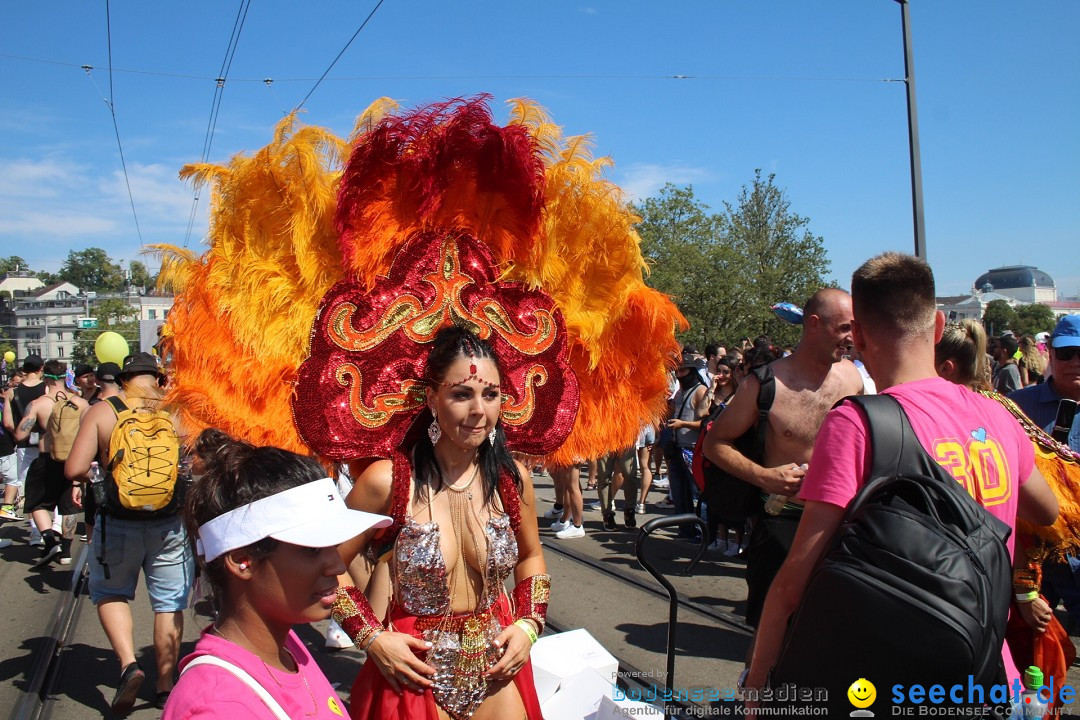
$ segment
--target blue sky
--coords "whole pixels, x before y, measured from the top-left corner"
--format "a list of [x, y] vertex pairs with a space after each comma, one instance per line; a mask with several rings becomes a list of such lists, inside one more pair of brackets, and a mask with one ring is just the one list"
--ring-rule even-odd
[[[304, 121], [347, 134], [356, 115], [380, 95], [411, 104], [482, 92], [494, 94], [496, 117], [506, 119], [505, 100], [523, 95], [541, 102], [568, 133], [592, 133], [598, 151], [616, 161], [611, 177], [637, 198], [653, 195], [664, 182], [692, 183], [699, 199], [719, 210], [760, 167], [786, 189], [792, 206], [825, 241], [835, 278], [844, 286], [860, 262], [885, 249], [911, 250], [913, 246], [904, 84], [903, 58], [899, 4], [891, 0], [712, 0], [708, 2], [385, 2], [305, 106]], [[986, 268], [1022, 262], [1039, 266], [1055, 277], [1061, 296], [1080, 295], [1080, 59], [1075, 38], [1080, 4], [1071, 0], [1034, 2], [911, 0], [929, 256], [942, 294], [963, 293]], [[0, 9], [0, 255], [19, 254], [36, 269], [55, 271], [71, 249], [102, 246], [116, 259], [138, 259], [139, 245], [105, 97], [109, 92], [105, 2], [63, 0], [49, 3], [4, 3]], [[147, 3], [116, 0], [110, 4], [115, 107], [143, 241], [184, 244], [193, 192], [175, 177], [182, 164], [200, 159], [215, 85], [240, 2]], [[218, 162], [266, 144], [274, 123], [305, 96], [377, 1], [303, 3], [267, 0], [251, 3], [225, 89], [209, 159]], [[197, 246], [206, 229], [206, 200], [200, 204], [190, 246]]]

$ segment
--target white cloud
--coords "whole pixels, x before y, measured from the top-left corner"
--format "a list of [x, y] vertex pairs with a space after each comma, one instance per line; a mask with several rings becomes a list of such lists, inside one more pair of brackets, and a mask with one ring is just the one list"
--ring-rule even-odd
[[[53, 269], [70, 250], [101, 247], [115, 257], [132, 258], [140, 243], [122, 170], [113, 164], [96, 172], [71, 160], [65, 152], [53, 148], [34, 158], [0, 158], [0, 246], [5, 247], [4, 255], [12, 253], [22, 256], [36, 269]], [[192, 205], [192, 189], [177, 178], [178, 168], [160, 164], [129, 163], [128, 168], [131, 190], [144, 243], [183, 244]], [[192, 244], [197, 244], [206, 231], [208, 191], [204, 193], [192, 232]]]
[[627, 195], [628, 200], [639, 200], [655, 195], [657, 191], [667, 183], [681, 185], [712, 179], [712, 173], [704, 168], [679, 164], [669, 165], [636, 163], [622, 167], [619, 172], [621, 179], [619, 183]]

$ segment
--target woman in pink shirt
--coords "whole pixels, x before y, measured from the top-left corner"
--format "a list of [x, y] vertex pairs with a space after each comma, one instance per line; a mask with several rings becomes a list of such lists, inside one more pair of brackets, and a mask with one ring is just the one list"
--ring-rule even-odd
[[338, 585], [338, 576], [347, 572], [336, 546], [370, 528], [388, 525], [391, 518], [348, 509], [319, 462], [281, 449], [254, 446], [231, 439], [217, 430], [207, 430], [198, 438], [197, 453], [205, 471], [188, 492], [185, 519], [190, 535], [198, 538], [199, 560], [217, 612], [217, 621], [206, 629], [192, 653], [181, 662], [181, 677], [165, 704], [163, 720], [303, 718], [338, 720], [347, 716], [347, 710], [292, 628], [294, 624], [323, 620], [329, 617]]

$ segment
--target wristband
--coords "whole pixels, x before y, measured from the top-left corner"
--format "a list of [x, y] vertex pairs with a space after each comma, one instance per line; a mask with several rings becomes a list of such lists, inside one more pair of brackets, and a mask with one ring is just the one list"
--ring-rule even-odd
[[513, 624], [521, 629], [525, 632], [532, 644], [536, 643], [538, 639], [538, 636], [532, 624], [532, 622], [526, 619], [518, 619]]
[[370, 647], [375, 639], [383, 632], [383, 628], [379, 628], [371, 632], [368, 636], [364, 644], [360, 649], [366, 652]]
[[1021, 603], [1026, 602], [1031, 602], [1038, 598], [1040, 594], [1038, 590], [1031, 590], [1033, 591], [1022, 593], [1017, 593], [1015, 596], [1016, 601]]

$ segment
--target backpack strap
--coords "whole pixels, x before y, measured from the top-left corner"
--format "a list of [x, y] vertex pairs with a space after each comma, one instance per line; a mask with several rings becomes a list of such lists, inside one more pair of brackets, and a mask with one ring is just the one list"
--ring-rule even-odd
[[852, 396], [846, 399], [861, 409], [867, 418], [872, 459], [869, 480], [885, 477], [930, 475], [955, 482], [927, 453], [918, 439], [903, 408], [895, 398], [887, 394]]
[[263, 702], [277, 720], [290, 720], [289, 716], [281, 706], [260, 683], [245, 670], [232, 663], [212, 655], [202, 655], [189, 662], [180, 673], [182, 675], [193, 667], [201, 665], [212, 665], [220, 668], [230, 673], [250, 688]]
[[757, 378], [760, 384], [757, 400], [758, 416], [754, 441], [754, 451], [758, 462], [763, 461], [764, 455], [769, 413], [775, 398], [775, 377], [770, 365], [766, 364], [755, 368], [751, 371]]
[[127, 411], [128, 407], [119, 396], [112, 396], [106, 399], [106, 400], [113, 409], [117, 416], [121, 413]]

